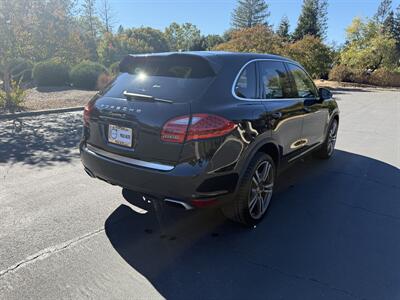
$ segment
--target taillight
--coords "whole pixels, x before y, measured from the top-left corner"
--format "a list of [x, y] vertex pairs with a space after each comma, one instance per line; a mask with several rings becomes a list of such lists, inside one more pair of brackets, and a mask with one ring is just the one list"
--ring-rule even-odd
[[90, 101], [89, 102], [89, 103], [85, 105], [83, 115], [83, 121], [86, 126], [89, 124], [90, 116], [91, 113], [93, 109], [94, 105], [94, 103]]
[[236, 128], [236, 124], [233, 122], [219, 116], [207, 114], [194, 114], [190, 121], [190, 116], [182, 116], [169, 120], [164, 126], [161, 133], [161, 140], [167, 142], [183, 143], [185, 141], [205, 139], [219, 137], [227, 134]]

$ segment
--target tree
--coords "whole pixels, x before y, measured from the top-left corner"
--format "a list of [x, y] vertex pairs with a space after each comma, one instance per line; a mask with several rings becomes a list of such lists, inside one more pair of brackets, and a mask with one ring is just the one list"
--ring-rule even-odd
[[359, 18], [355, 18], [352, 23], [347, 29], [347, 36], [346, 47], [341, 51], [340, 58], [341, 63], [355, 69], [358, 69], [364, 71], [369, 70], [374, 71], [383, 67], [392, 70], [397, 67], [398, 59], [398, 53], [396, 47], [396, 40], [388, 34], [382, 34], [381, 29], [381, 25], [376, 21], [370, 20], [365, 22]]
[[100, 18], [104, 25], [106, 33], [107, 32], [112, 32], [113, 27], [115, 24], [115, 17], [114, 12], [109, 2], [109, 0], [102, 0], [101, 5], [99, 10], [99, 14]]
[[236, 29], [245, 28], [249, 28], [261, 24], [268, 26], [268, 22], [267, 19], [270, 14], [268, 11], [268, 4], [263, 0], [239, 0], [237, 6], [234, 10], [232, 14], [231, 21], [232, 26]]
[[282, 38], [287, 41], [291, 38], [290, 37], [289, 31], [290, 25], [289, 20], [287, 16], [283, 16], [279, 25], [276, 33]]
[[380, 24], [383, 24], [389, 15], [392, 10], [391, 8], [392, 6], [392, 0], [381, 0], [381, 2], [375, 15], [374, 16], [374, 20]]
[[98, 33], [98, 29], [96, 25], [96, 10], [95, 6], [96, 4], [96, 0], [84, 0], [82, 4], [83, 12], [83, 24], [86, 25], [86, 29], [90, 34], [93, 40], [96, 40]]
[[330, 69], [333, 61], [333, 53], [329, 47], [323, 44], [320, 38], [313, 36], [306, 36], [301, 40], [297, 41], [287, 46], [286, 55], [302, 64], [312, 77], [317, 78], [327, 78]]
[[180, 25], [175, 22], [174, 21], [171, 25], [166, 28], [164, 34], [169, 46], [170, 50], [175, 51], [188, 51], [193, 49], [198, 43], [201, 38], [201, 34], [199, 29], [194, 25], [190, 23], [185, 23]]
[[392, 11], [390, 11], [388, 15], [384, 21], [382, 25], [382, 32], [385, 34], [395, 37], [395, 19], [394, 12]]
[[398, 53], [400, 53], [400, 5], [399, 5], [396, 10], [396, 15], [395, 13], [394, 21], [393, 36], [396, 41], [397, 49]]
[[123, 34], [124, 32], [124, 27], [121, 25], [120, 24], [117, 30], [117, 34]]
[[298, 41], [308, 35], [315, 36], [324, 39], [326, 35], [327, 27], [327, 8], [328, 4], [327, 0], [304, 0], [301, 13], [298, 22], [297, 26], [293, 34], [293, 38]]
[[246, 52], [268, 53], [277, 54], [282, 54], [283, 48], [283, 42], [281, 38], [272, 32], [270, 28], [263, 25], [257, 25], [250, 28], [246, 28], [234, 31], [231, 34], [231, 39], [227, 42], [218, 45], [213, 49], [221, 51]]
[[224, 42], [224, 39], [219, 35], [213, 34], [212, 34], [205, 36], [203, 39], [203, 46], [204, 50], [211, 50], [218, 45]]

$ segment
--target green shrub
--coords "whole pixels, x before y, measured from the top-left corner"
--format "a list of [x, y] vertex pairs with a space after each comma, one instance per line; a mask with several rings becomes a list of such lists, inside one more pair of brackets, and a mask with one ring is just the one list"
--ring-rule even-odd
[[12, 75], [12, 79], [18, 82], [27, 82], [31, 80], [32, 79], [32, 75], [33, 63], [30, 61], [22, 58], [18, 58], [11, 61], [9, 65], [11, 74]]
[[350, 82], [352, 81], [353, 71], [348, 67], [344, 65], [336, 65], [330, 70], [329, 75], [329, 80], [337, 81], [342, 82]]
[[9, 95], [7, 95], [1, 88], [0, 91], [0, 107], [1, 107], [7, 110], [14, 111], [14, 109], [20, 107], [21, 105], [24, 101], [26, 97], [26, 93], [24, 89], [20, 87], [20, 86], [17, 81], [13, 81], [12, 83], [11, 81], [11, 91]]
[[101, 64], [88, 61], [85, 61], [73, 67], [70, 76], [72, 84], [77, 88], [88, 89], [92, 90], [97, 88], [99, 78], [103, 74], [108, 74], [107, 69]]
[[120, 72], [119, 66], [120, 64], [119, 60], [118, 62], [116, 62], [110, 65], [109, 70], [111, 74], [116, 75]]
[[62, 86], [68, 83], [69, 79], [69, 72], [68, 68], [69, 67], [57, 60], [53, 59], [36, 64], [33, 69], [33, 77], [36, 83], [40, 86]]

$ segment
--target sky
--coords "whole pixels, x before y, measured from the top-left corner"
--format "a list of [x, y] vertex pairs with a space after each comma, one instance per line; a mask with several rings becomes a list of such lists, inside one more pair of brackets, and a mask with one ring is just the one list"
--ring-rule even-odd
[[[114, 12], [118, 26], [120, 24], [126, 28], [133, 27], [148, 26], [162, 30], [174, 21], [178, 23], [190, 22], [195, 25], [201, 30], [202, 34], [221, 34], [230, 27], [231, 13], [236, 6], [237, 0], [109, 0]], [[345, 29], [351, 22], [354, 17], [373, 17], [381, 0], [328, 0], [329, 4], [328, 11], [328, 27], [327, 42], [339, 45], [345, 41]], [[284, 14], [289, 18], [291, 26], [291, 30], [294, 30], [299, 15], [301, 11], [302, 0], [268, 0], [270, 14], [269, 23], [276, 27]], [[400, 0], [393, 0], [393, 9], [400, 4]]]

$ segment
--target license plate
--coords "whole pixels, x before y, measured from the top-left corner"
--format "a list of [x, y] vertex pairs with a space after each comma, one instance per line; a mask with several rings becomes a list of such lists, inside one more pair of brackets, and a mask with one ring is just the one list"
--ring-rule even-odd
[[124, 146], [131, 147], [132, 145], [132, 129], [130, 128], [113, 125], [109, 124], [108, 135], [108, 142]]

